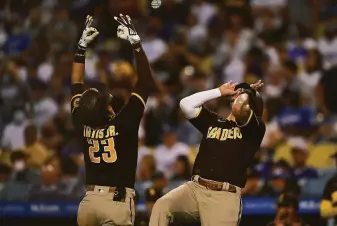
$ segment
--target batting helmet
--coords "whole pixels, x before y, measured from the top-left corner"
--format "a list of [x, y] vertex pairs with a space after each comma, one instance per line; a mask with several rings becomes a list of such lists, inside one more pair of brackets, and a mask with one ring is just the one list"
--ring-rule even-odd
[[79, 109], [81, 117], [81, 123], [93, 127], [97, 127], [104, 126], [104, 125], [107, 121], [109, 117], [109, 114], [107, 108], [108, 106], [111, 102], [112, 97], [94, 88], [90, 88], [85, 91], [82, 95], [79, 102]]
[[254, 112], [257, 116], [261, 117], [263, 113], [263, 100], [259, 92], [252, 88], [249, 84], [245, 83], [241, 83], [235, 86], [234, 90], [240, 89], [243, 89], [243, 93], [245, 93], [249, 95], [249, 103], [250, 107]]

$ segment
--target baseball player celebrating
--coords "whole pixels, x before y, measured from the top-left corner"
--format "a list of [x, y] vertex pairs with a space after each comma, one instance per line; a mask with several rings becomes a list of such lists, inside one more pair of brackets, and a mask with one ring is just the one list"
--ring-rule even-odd
[[[246, 179], [246, 171], [254, 156], [259, 148], [265, 132], [265, 125], [261, 119], [263, 111], [263, 101], [257, 89], [263, 85], [261, 81], [255, 84], [251, 85], [244, 83], [236, 84], [229, 82], [216, 89], [200, 92], [182, 99], [180, 103], [180, 106], [185, 115], [189, 120], [203, 135], [198, 154], [194, 164], [192, 181], [188, 182], [173, 190], [158, 200], [154, 206], [150, 220], [150, 226], [166, 226], [171, 222], [178, 222], [200, 221], [203, 226], [233, 226], [238, 225], [241, 218], [242, 205], [241, 196], [241, 188], [245, 187]], [[231, 114], [225, 119], [203, 107], [204, 103], [221, 96], [231, 97]]]
[[155, 82], [153, 78], [149, 63], [140, 43], [140, 39], [129, 17], [121, 15], [115, 18], [120, 24], [117, 31], [117, 36], [130, 42], [134, 51], [137, 68], [138, 79], [133, 92], [124, 108], [116, 115], [110, 103], [112, 98], [107, 89], [100, 90], [92, 88], [85, 90], [83, 85], [85, 64], [85, 54], [87, 46], [98, 34], [97, 30], [91, 26], [93, 19], [88, 15], [86, 22], [86, 27], [79, 42], [78, 48], [75, 54], [72, 75], [72, 92], [71, 109], [73, 122], [79, 136], [85, 160], [87, 192], [79, 207], [77, 221], [80, 226], [134, 225], [135, 209], [134, 199], [135, 193], [134, 188], [138, 149], [138, 130], [148, 96], [155, 87]]

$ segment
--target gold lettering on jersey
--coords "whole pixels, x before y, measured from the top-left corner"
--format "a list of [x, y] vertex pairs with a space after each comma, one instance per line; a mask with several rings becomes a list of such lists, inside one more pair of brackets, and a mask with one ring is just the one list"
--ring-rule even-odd
[[107, 128], [107, 133], [105, 137], [107, 138], [108, 137], [115, 136], [116, 135], [115, 126], [109, 126], [108, 130]]
[[223, 129], [222, 132], [221, 139], [220, 140], [222, 141], [227, 139], [228, 133], [228, 129]]
[[209, 129], [209, 131], [207, 137], [208, 138], [215, 138], [216, 134], [218, 128], [216, 127], [212, 128], [211, 126]]
[[209, 127], [208, 129], [207, 138], [210, 139], [215, 139], [223, 141], [229, 139], [242, 139], [242, 134], [239, 127], [234, 127], [230, 129], [226, 129], [215, 127]]
[[115, 126], [109, 126], [106, 130], [104, 129], [95, 129], [88, 126], [85, 126], [83, 132], [83, 136], [87, 138], [96, 139], [102, 139], [112, 137], [117, 135], [119, 133], [116, 133]]
[[242, 137], [242, 135], [240, 129], [237, 127], [235, 127], [234, 130], [234, 139], [238, 138], [239, 139], [243, 138]]

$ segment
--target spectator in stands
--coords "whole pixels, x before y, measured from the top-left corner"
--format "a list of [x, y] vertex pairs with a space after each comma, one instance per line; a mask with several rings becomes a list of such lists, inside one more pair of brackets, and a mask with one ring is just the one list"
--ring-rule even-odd
[[137, 180], [142, 181], [150, 181], [153, 175], [156, 171], [156, 163], [155, 158], [151, 155], [144, 155], [140, 163], [139, 168], [137, 174]]
[[11, 168], [8, 165], [4, 164], [0, 164], [0, 201], [1, 199], [1, 192], [3, 189], [5, 185], [5, 183], [9, 180], [11, 172]]
[[63, 201], [68, 200], [71, 198], [64, 192], [65, 190], [65, 186], [60, 182], [61, 176], [60, 171], [55, 168], [56, 167], [51, 164], [46, 163], [48, 164], [43, 165], [41, 169], [41, 182], [37, 184], [34, 185], [31, 190], [29, 196], [29, 200], [32, 201]]
[[286, 134], [296, 136], [306, 134], [311, 131], [314, 126], [314, 119], [315, 113], [311, 107], [304, 105], [302, 106], [300, 93], [297, 91], [292, 91], [286, 88], [282, 94], [285, 102], [285, 105], [278, 115], [278, 122], [281, 128]]
[[11, 164], [13, 169], [9, 180], [3, 188], [2, 193], [2, 199], [6, 201], [24, 201], [28, 200], [29, 195], [29, 191], [32, 183], [36, 183], [39, 181], [39, 177], [36, 171], [33, 170], [27, 167], [27, 155], [22, 151], [14, 151], [11, 155]]
[[9, 55], [13, 56], [18, 55], [28, 48], [29, 48], [32, 42], [32, 38], [30, 37], [28, 33], [26, 33], [24, 29], [23, 22], [18, 16], [16, 19], [12, 21], [12, 28], [9, 36], [4, 44], [3, 49], [6, 54]]
[[6, 149], [13, 150], [20, 148], [25, 145], [24, 135], [24, 131], [27, 124], [26, 116], [25, 111], [21, 108], [14, 111], [13, 121], [5, 126], [3, 133], [1, 144], [2, 147]]
[[258, 172], [254, 169], [249, 169], [248, 172], [247, 177], [247, 181], [245, 187], [241, 190], [243, 196], [260, 196], [261, 191], [263, 184], [263, 182]]
[[183, 143], [177, 142], [176, 128], [175, 128], [171, 126], [165, 126], [164, 128], [163, 143], [156, 148], [155, 153], [155, 157], [157, 164], [157, 169], [160, 171], [164, 172], [167, 178], [171, 178], [173, 176], [174, 170], [174, 164], [176, 160], [179, 155], [183, 155], [188, 156], [189, 150], [188, 146], [187, 145]]
[[[47, 95], [47, 91], [48, 87], [47, 84], [37, 79], [33, 79], [31, 80], [30, 81], [30, 86], [32, 90], [33, 105], [33, 109], [29, 109], [34, 113], [34, 122], [38, 127], [39, 128], [45, 123], [49, 120], [50, 120], [55, 116], [58, 111], [58, 106], [54, 100]], [[28, 106], [29, 108], [32, 106]]]
[[68, 157], [64, 157], [66, 158], [61, 158], [60, 163], [61, 161], [61, 170], [62, 174], [61, 183], [64, 188], [64, 193], [71, 199], [80, 201], [85, 193], [85, 185], [84, 181], [80, 181], [81, 177], [79, 177], [79, 168], [73, 158]]
[[318, 48], [321, 53], [322, 53], [324, 61], [324, 69], [328, 69], [333, 66], [337, 65], [337, 52], [336, 54], [337, 46], [337, 32], [335, 24], [332, 19], [331, 21], [326, 22], [326, 28], [324, 36], [319, 39], [318, 44]]
[[1, 109], [2, 120], [7, 123], [13, 119], [13, 114], [15, 110], [23, 107], [29, 100], [29, 96], [27, 84], [23, 83], [26, 81], [26, 74], [24, 69], [25, 68], [19, 65], [23, 63], [17, 58], [8, 61], [4, 68], [0, 72], [2, 75], [0, 80], [2, 104]]
[[322, 78], [319, 82], [316, 92], [316, 97], [318, 106], [321, 112], [326, 116], [336, 115], [337, 113], [337, 90], [335, 85], [333, 84], [337, 84], [337, 76], [335, 76], [337, 73], [337, 66], [334, 66], [334, 67], [324, 72]]
[[53, 19], [48, 23], [46, 33], [50, 48], [53, 53], [58, 53], [62, 51], [70, 51], [76, 39], [77, 29], [76, 25], [71, 21], [69, 19], [69, 13], [68, 9], [62, 7], [58, 7], [55, 9], [55, 13]]
[[168, 181], [164, 174], [161, 172], [159, 171], [155, 173], [152, 178], [153, 186], [153, 188], [163, 191], [164, 191], [164, 190], [167, 186], [168, 185]]
[[149, 25], [144, 36], [142, 43], [142, 45], [151, 64], [155, 63], [162, 58], [164, 54], [168, 51], [168, 47], [166, 43], [159, 37], [157, 27], [156, 29], [153, 25]]
[[37, 131], [38, 133], [36, 126], [31, 124], [26, 127], [24, 131], [25, 144], [26, 145], [22, 148], [29, 157], [28, 160], [28, 165], [33, 168], [38, 169], [40, 169], [42, 165], [46, 160], [47, 159], [49, 154], [45, 147], [38, 141], [38, 136]]
[[192, 13], [196, 16], [198, 20], [198, 24], [203, 25], [201, 26], [206, 26], [212, 17], [216, 14], [217, 10], [218, 9], [214, 6], [216, 5], [211, 4], [208, 2], [204, 0], [196, 0], [194, 4], [192, 5], [191, 9]]
[[307, 166], [307, 161], [309, 153], [309, 148], [306, 141], [302, 138], [295, 138], [293, 139], [292, 140], [291, 147], [291, 151], [293, 159], [293, 166], [292, 171], [294, 175], [294, 176], [297, 180], [317, 178], [318, 177], [318, 173], [317, 172], [314, 168]]
[[174, 174], [172, 180], [178, 180], [187, 181], [191, 179], [191, 166], [188, 157], [184, 155], [181, 155], [177, 157], [175, 165]]
[[135, 222], [135, 226], [145, 226], [149, 225], [149, 221], [153, 206], [157, 200], [163, 196], [163, 194], [162, 190], [157, 189], [153, 188], [149, 188], [145, 190], [145, 204], [146, 208], [144, 212], [138, 212], [136, 213]]
[[315, 104], [315, 100], [313, 94], [322, 76], [321, 70], [322, 71], [323, 66], [321, 53], [317, 50], [315, 49], [309, 51], [305, 61], [305, 71], [301, 72], [298, 77], [301, 84], [300, 89], [301, 93], [304, 97], [308, 98], [308, 103], [312, 106], [316, 105]]
[[277, 210], [275, 220], [266, 225], [269, 226], [287, 225], [292, 226], [309, 226], [308, 224], [304, 223], [304, 222], [300, 217], [298, 214], [299, 205], [299, 201], [297, 197], [289, 194], [281, 194], [277, 202]]
[[11, 155], [11, 161], [13, 169], [12, 175], [11, 176], [11, 180], [12, 182], [16, 181], [18, 182], [33, 183], [37, 181], [37, 175], [36, 171], [28, 167], [28, 159], [29, 157], [24, 151], [20, 150], [16, 150], [18, 151], [14, 151]]
[[278, 196], [283, 193], [285, 192], [292, 191], [295, 193], [299, 193], [299, 189], [298, 185], [291, 180], [291, 176], [290, 166], [284, 161], [280, 161], [276, 163], [275, 163], [272, 169], [270, 177], [268, 182], [263, 188], [261, 192], [262, 196]]
[[59, 150], [62, 144], [64, 138], [63, 137], [58, 130], [58, 129], [55, 124], [54, 121], [50, 120], [51, 121], [48, 121], [42, 126], [41, 131], [41, 137], [40, 142], [47, 148], [48, 152]]
[[301, 83], [300, 82], [298, 78], [298, 67], [294, 61], [290, 60], [286, 60], [283, 64], [283, 72], [287, 86], [290, 90], [295, 91], [299, 91]]

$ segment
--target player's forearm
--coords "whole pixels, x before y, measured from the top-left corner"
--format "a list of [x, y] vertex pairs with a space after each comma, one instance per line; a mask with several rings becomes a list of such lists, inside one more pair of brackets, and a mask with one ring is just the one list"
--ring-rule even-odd
[[150, 91], [152, 91], [156, 89], [156, 83], [152, 73], [151, 67], [148, 59], [142, 47], [140, 42], [139, 42], [132, 45], [133, 51], [134, 49], [134, 53], [136, 64], [136, 69], [138, 77], [138, 81], [137, 82], [139, 87], [143, 87]]
[[212, 100], [221, 96], [221, 92], [218, 88], [210, 90], [196, 93], [187, 97], [183, 98], [180, 102], [180, 107], [186, 117], [190, 119], [195, 117], [198, 114], [200, 106], [201, 106], [208, 101]]
[[337, 207], [334, 207], [331, 201], [325, 200], [324, 199], [321, 203], [320, 208], [320, 213], [323, 218], [330, 218], [336, 216], [337, 216]]
[[78, 48], [75, 53], [72, 70], [72, 83], [83, 83], [84, 79], [85, 69], [85, 58], [86, 50], [83, 48], [78, 47]]
[[244, 93], [238, 96], [233, 104], [232, 109], [232, 113], [236, 120], [237, 121], [242, 125], [246, 123], [251, 115], [252, 111], [250, 108], [249, 103], [249, 95], [248, 95]]

